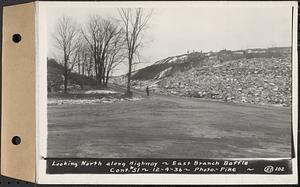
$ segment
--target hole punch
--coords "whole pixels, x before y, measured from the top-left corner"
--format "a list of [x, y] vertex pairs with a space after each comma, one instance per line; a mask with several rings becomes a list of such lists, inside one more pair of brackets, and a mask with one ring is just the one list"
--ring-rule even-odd
[[15, 43], [19, 43], [20, 42], [22, 38], [20, 34], [14, 34], [12, 37], [13, 42]]
[[15, 145], [19, 145], [21, 142], [21, 138], [18, 136], [14, 136], [12, 139], [12, 143]]

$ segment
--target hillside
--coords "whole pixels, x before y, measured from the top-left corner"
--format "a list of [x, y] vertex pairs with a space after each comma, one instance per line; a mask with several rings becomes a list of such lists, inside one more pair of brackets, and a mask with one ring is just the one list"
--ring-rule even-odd
[[158, 85], [160, 86], [156, 91], [168, 94], [172, 94], [184, 96], [188, 96], [202, 98], [207, 98], [223, 100], [229, 102], [233, 102], [259, 104], [274, 104], [278, 105], [289, 106], [291, 102], [291, 62], [290, 58], [254, 58], [252, 59], [243, 59], [227, 61], [222, 64], [216, 63], [218, 62], [209, 61], [210, 65], [199, 68], [192, 69], [186, 72], [180, 72], [169, 78], [161, 81]]
[[133, 72], [133, 79], [142, 80], [156, 79], [160, 79], [165, 77], [170, 76], [175, 73], [180, 71], [184, 71], [196, 65], [199, 65], [203, 60], [205, 58], [202, 53], [196, 52], [198, 53], [179, 55], [180, 56], [169, 57], [165, 59], [158, 61], [152, 65], [142, 69]]
[[215, 53], [202, 53], [198, 52], [167, 58], [157, 62], [152, 65], [135, 72], [133, 77], [135, 80], [131, 83], [134, 88], [144, 90], [148, 85], [154, 92], [167, 95], [177, 95], [187, 97], [192, 97], [221, 100], [226, 102], [247, 103], [264, 105], [266, 104], [284, 106], [291, 106], [291, 78], [292, 72], [290, 52], [291, 48], [270, 48], [268, 49], [250, 49], [243, 51], [233, 51], [225, 50]]
[[[47, 77], [48, 91], [53, 92], [51, 91], [55, 91], [55, 92], [63, 90], [63, 73], [64, 69], [63, 66], [58, 63], [53, 59], [48, 59], [47, 62]], [[95, 86], [95, 81], [92, 79], [86, 76], [80, 75], [76, 73], [71, 73], [69, 79], [69, 84], [68, 89], [74, 90], [79, 89], [82, 87], [90, 87]]]
[[160, 79], [166, 77], [171, 76], [177, 72], [183, 72], [195, 67], [201, 67], [205, 60], [209, 59], [218, 60], [220, 63], [225, 61], [241, 59], [264, 58], [276, 58], [290, 56], [291, 52], [291, 47], [273, 47], [275, 48], [261, 49], [261, 48], [241, 50], [233, 51], [224, 49], [218, 52], [194, 52], [170, 57], [160, 60], [149, 66], [135, 71], [132, 75], [132, 79], [137, 80], [141, 80]]

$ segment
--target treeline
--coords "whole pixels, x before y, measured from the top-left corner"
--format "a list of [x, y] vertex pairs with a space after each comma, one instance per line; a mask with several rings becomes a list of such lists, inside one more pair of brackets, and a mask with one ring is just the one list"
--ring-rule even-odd
[[96, 88], [103, 88], [107, 87], [109, 79], [116, 68], [121, 63], [127, 63], [128, 67], [128, 71], [127, 75], [128, 79], [127, 94], [132, 96], [130, 89], [131, 73], [133, 66], [139, 62], [137, 56], [143, 41], [143, 33], [150, 18], [152, 13], [152, 11], [147, 12], [141, 8], [128, 8], [124, 9], [118, 9], [118, 17], [114, 18], [105, 18], [98, 15], [90, 15], [86, 23], [81, 25], [74, 19], [72, 17], [64, 16], [57, 21], [54, 36], [55, 42], [55, 46], [58, 52], [58, 62], [63, 65], [64, 69], [63, 75], [64, 79], [64, 92], [67, 93], [68, 89], [68, 82], [71, 72], [76, 72], [81, 75], [91, 77], [96, 80]]

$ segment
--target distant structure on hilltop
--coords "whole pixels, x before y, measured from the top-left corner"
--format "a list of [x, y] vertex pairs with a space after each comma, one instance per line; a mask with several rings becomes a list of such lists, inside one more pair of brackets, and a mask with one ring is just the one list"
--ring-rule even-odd
[[247, 49], [243, 50], [237, 50], [233, 51], [225, 49], [221, 50], [218, 52], [207, 52], [203, 53], [204, 55], [205, 56], [211, 58], [217, 58], [225, 61], [227, 60], [231, 60], [243, 58], [269, 58], [276, 57], [287, 56], [291, 55], [291, 47], [271, 47], [273, 48], [268, 48], [264, 49], [260, 48]]

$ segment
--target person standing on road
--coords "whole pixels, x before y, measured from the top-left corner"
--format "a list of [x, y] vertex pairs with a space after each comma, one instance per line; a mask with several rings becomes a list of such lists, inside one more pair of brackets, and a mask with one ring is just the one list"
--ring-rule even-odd
[[149, 87], [147, 85], [146, 90], [147, 96], [149, 96]]

